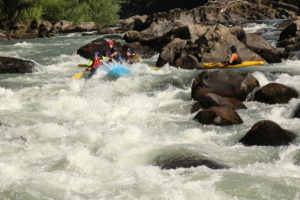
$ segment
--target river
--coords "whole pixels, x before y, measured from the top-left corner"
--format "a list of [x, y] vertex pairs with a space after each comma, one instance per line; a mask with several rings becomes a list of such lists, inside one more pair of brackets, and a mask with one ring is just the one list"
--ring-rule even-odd
[[[221, 127], [209, 125], [204, 126], [192, 120], [195, 115], [190, 113], [190, 108], [194, 102], [190, 100], [192, 79], [198, 75], [200, 71], [179, 69], [167, 66], [159, 70], [152, 70], [148, 66], [154, 66], [158, 55], [141, 63], [132, 65], [133, 74], [117, 79], [111, 79], [103, 73], [99, 73], [89, 80], [71, 80], [70, 76], [81, 71], [76, 64], [88, 62], [76, 54], [76, 50], [81, 46], [101, 36], [87, 36], [83, 37], [78, 34], [69, 34], [46, 39], [18, 40], [0, 42], [0, 55], [29, 59], [38, 63], [40, 67], [37, 72], [30, 74], [0, 74], [0, 200], [49, 200], [53, 199], [80, 200], [90, 199], [105, 200], [258, 200], [300, 200], [300, 130], [300, 119], [292, 119], [291, 116], [300, 99], [293, 99], [287, 104], [268, 105], [252, 101], [244, 102], [248, 109], [237, 111], [245, 123], [240, 125]], [[299, 137], [293, 145], [278, 147], [246, 147], [238, 142], [256, 122], [264, 119], [274, 120], [282, 127], [296, 133]], [[300, 91], [300, 60], [287, 60], [279, 64], [270, 64], [260, 67], [250, 67], [239, 70], [250, 72], [259, 80], [261, 86], [274, 82], [281, 83]], [[188, 169], [162, 170], [154, 164], [157, 159], [184, 152], [204, 155], [230, 166], [229, 169], [215, 170], [202, 166]], [[276, 20], [260, 23], [248, 23], [244, 29], [249, 32], [260, 32], [275, 45], [280, 29]]]

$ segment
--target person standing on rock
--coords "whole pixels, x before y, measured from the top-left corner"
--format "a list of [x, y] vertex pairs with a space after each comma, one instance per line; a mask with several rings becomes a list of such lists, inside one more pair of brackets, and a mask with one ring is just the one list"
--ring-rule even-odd
[[242, 59], [240, 57], [237, 52], [237, 47], [234, 45], [232, 45], [230, 49], [231, 50], [231, 54], [230, 55], [229, 54], [227, 58], [223, 63], [226, 65], [235, 65], [240, 64], [242, 63]]
[[108, 42], [107, 40], [108, 48], [109, 48], [107, 52], [107, 55], [106, 55], [109, 59], [110, 63], [112, 60], [113, 59], [118, 62], [124, 61], [122, 60], [124, 59], [120, 56], [120, 52], [116, 47], [115, 49], [115, 45], [114, 41], [110, 40]]

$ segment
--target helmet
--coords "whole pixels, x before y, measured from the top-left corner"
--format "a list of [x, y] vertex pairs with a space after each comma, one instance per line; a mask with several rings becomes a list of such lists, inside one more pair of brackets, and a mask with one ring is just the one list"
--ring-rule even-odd
[[98, 52], [94, 52], [94, 56], [100, 56], [100, 52], [96, 51]]
[[109, 44], [113, 44], [114, 46], [114, 41], [110, 40], [106, 42]]
[[237, 51], [237, 47], [234, 45], [232, 45], [230, 49], [232, 53], [236, 53]]

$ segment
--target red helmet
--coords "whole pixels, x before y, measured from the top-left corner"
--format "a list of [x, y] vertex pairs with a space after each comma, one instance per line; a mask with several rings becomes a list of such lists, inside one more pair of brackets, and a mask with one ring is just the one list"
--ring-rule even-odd
[[106, 42], [109, 44], [113, 44], [114, 46], [114, 41], [110, 40]]

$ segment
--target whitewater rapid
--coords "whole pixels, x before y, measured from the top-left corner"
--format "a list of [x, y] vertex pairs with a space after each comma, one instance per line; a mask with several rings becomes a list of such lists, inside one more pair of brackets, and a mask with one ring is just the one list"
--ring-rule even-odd
[[[179, 69], [167, 66], [159, 70], [152, 70], [148, 66], [154, 66], [157, 56], [131, 66], [133, 74], [113, 80], [100, 72], [89, 80], [71, 80], [70, 76], [81, 71], [76, 64], [88, 62], [76, 54], [76, 50], [81, 46], [101, 36], [92, 36], [80, 37], [77, 33], [48, 39], [37, 39], [22, 41], [9, 41], [1, 42], [0, 55], [29, 59], [39, 63], [39, 70], [32, 74], [4, 74], [0, 76], [0, 199], [56, 199], [79, 200], [89, 199], [118, 200], [217, 200], [288, 199], [295, 200], [300, 199], [300, 154], [299, 137], [291, 146], [275, 147], [246, 147], [238, 142], [252, 126], [256, 122], [263, 119], [269, 119], [300, 136], [300, 119], [291, 119], [292, 112], [300, 101], [296, 98], [283, 105], [268, 105], [252, 101], [244, 102], [248, 109], [237, 111], [245, 123], [236, 126], [222, 127], [208, 125], [204, 126], [192, 120], [195, 114], [189, 112], [194, 102], [190, 100], [192, 79], [201, 72]], [[300, 93], [300, 60], [287, 60], [280, 64], [267, 65], [262, 67], [251, 67], [240, 70], [253, 73], [262, 86], [272, 82], [281, 83], [294, 88]], [[162, 170], [154, 164], [157, 158], [185, 152], [203, 155], [232, 167], [228, 169], [215, 170], [202, 166], [188, 169]], [[248, 25], [249, 32], [256, 32], [262, 29], [272, 31], [275, 26], [267, 24]]]

